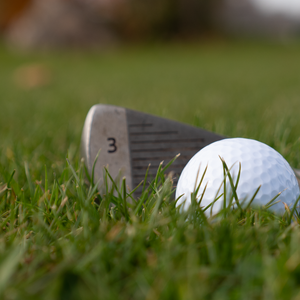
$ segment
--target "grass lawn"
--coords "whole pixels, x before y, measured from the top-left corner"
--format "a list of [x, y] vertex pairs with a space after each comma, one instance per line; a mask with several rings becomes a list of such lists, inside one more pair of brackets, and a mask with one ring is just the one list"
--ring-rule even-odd
[[218, 219], [208, 220], [201, 209], [195, 205], [187, 213], [179, 213], [173, 200], [171, 180], [158, 176], [151, 185], [146, 185], [144, 200], [134, 199], [121, 183], [118, 197], [110, 190], [100, 196], [95, 186], [87, 181], [80, 157], [80, 136], [86, 114], [93, 104], [102, 103], [119, 105], [187, 123], [231, 137], [249, 137], [265, 142], [280, 152], [294, 168], [300, 168], [300, 55], [300, 44], [296, 43], [288, 45], [220, 42], [207, 44], [129, 47], [106, 52], [62, 52], [22, 54], [8, 51], [2, 44], [0, 48], [0, 226], [0, 299], [275, 299], [300, 299], [300, 229], [296, 218], [293, 222], [291, 213], [287, 211], [283, 217], [275, 216], [263, 209], [224, 210]]

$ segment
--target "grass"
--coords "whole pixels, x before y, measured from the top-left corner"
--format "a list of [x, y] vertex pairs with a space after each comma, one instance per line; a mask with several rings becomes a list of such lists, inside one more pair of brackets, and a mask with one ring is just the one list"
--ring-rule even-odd
[[[300, 230], [297, 217], [288, 211], [282, 216], [276, 216], [265, 209], [244, 208], [232, 210], [225, 206], [220, 218], [208, 219], [200, 208], [194, 203], [188, 212], [180, 213], [173, 200], [172, 181], [158, 170], [158, 176], [151, 184], [147, 183], [142, 198], [136, 199], [124, 187], [126, 182], [115, 183], [119, 192], [107, 189], [104, 194], [99, 195], [95, 186], [87, 180], [79, 152], [80, 136], [85, 116], [91, 105], [101, 103], [120, 105], [188, 123], [229, 136], [238, 136], [254, 138], [267, 143], [283, 154], [293, 167], [299, 168], [299, 123], [300, 99], [299, 71], [300, 67], [299, 44], [281, 45], [241, 43], [229, 44], [223, 43], [203, 45], [181, 45], [126, 48], [105, 53], [62, 52], [38, 54], [17, 54], [0, 47], [0, 89], [1, 93], [0, 128], [1, 145], [0, 152], [0, 299], [299, 299], [300, 255], [299, 248]], [[36, 74], [45, 80], [35, 81]]]

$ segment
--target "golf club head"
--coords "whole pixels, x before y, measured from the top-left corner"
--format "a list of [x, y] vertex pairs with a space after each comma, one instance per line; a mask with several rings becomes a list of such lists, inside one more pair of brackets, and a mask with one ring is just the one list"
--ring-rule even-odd
[[[124, 108], [115, 106], [98, 104], [92, 107], [88, 113], [84, 126], [82, 136], [82, 153], [85, 159], [86, 165], [89, 173], [92, 174], [93, 170], [93, 165], [98, 153], [99, 155], [94, 170], [94, 182], [99, 184], [100, 190], [103, 183], [104, 166], [106, 167], [113, 179], [126, 177], [126, 183], [130, 190], [134, 189], [145, 177], [147, 169], [150, 163], [148, 179], [155, 178], [160, 162], [165, 161], [164, 165], [173, 159], [176, 155], [180, 154], [167, 171], [173, 173], [174, 182], [175, 186], [182, 170], [195, 153], [207, 145], [224, 137], [199, 128], [163, 118]], [[137, 189], [137, 195], [141, 190]]]

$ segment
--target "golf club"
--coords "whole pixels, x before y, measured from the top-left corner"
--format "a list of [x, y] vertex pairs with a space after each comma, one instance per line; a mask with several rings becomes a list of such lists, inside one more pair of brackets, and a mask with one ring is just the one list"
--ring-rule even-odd
[[88, 113], [83, 129], [82, 140], [82, 151], [88, 171], [91, 175], [95, 157], [99, 154], [94, 170], [95, 182], [99, 182], [99, 187], [103, 182], [103, 167], [107, 167], [114, 180], [118, 176], [125, 176], [127, 185], [131, 189], [135, 188], [145, 177], [146, 171], [150, 163], [148, 177], [154, 178], [161, 162], [167, 163], [180, 153], [180, 155], [169, 168], [167, 172], [173, 172], [175, 185], [182, 170], [187, 163], [195, 153], [207, 145], [213, 142], [224, 138], [223, 136], [198, 128], [171, 120], [120, 107], [109, 105], [98, 104], [93, 106]]

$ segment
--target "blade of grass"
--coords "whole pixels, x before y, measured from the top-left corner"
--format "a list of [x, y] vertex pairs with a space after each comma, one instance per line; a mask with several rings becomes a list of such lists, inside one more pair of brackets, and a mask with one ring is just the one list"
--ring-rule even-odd
[[300, 199], [300, 197], [299, 195], [295, 202], [289, 216], [288, 223], [289, 224], [291, 224], [291, 221], [293, 217], [293, 215], [296, 210], [298, 203]]
[[[240, 211], [242, 211], [242, 208], [239, 201], [236, 190], [235, 185], [234, 185], [232, 177], [230, 173], [227, 165], [225, 161], [220, 157], [221, 160], [223, 165], [224, 171], [224, 175], [225, 173], [225, 169], [227, 174], [223, 176], [225, 177], [227, 175], [229, 180], [232, 192], [235, 199], [235, 201]], [[226, 178], [223, 180], [225, 180], [224, 185], [226, 185]], [[224, 194], [225, 192], [225, 186], [224, 188]]]
[[92, 170], [91, 184], [94, 185], [95, 171], [96, 164], [98, 160], [99, 154], [100, 156], [101, 149], [100, 149], [97, 154], [93, 163]]
[[249, 202], [246, 207], [246, 210], [250, 208], [249, 207], [252, 205], [252, 201], [253, 202], [261, 187], [261, 185], [260, 185], [255, 192]]
[[25, 172], [29, 188], [30, 192], [30, 195], [33, 196], [34, 194], [34, 188], [31, 178], [29, 170], [29, 167], [28, 162], [26, 162], [24, 163], [25, 167]]

